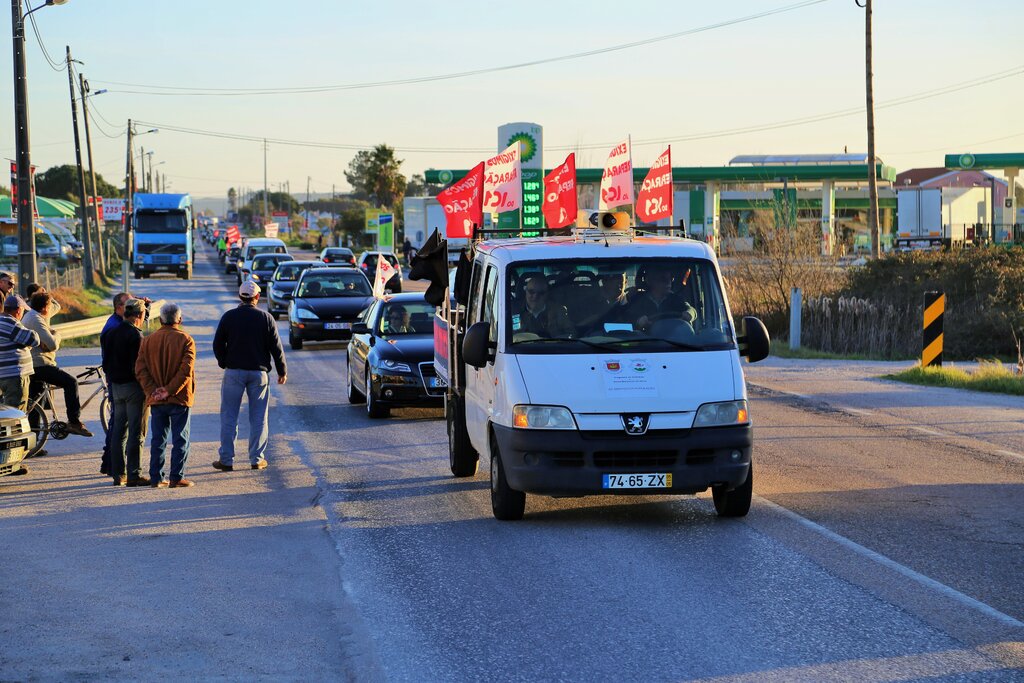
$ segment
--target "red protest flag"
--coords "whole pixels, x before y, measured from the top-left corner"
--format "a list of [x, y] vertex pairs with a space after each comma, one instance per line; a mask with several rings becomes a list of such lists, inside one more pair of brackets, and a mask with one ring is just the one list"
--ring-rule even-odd
[[575, 155], [571, 152], [562, 164], [551, 171], [544, 179], [544, 196], [542, 209], [548, 229], [554, 229], [566, 227], [575, 223], [578, 211], [576, 181]]
[[437, 195], [438, 200], [444, 208], [446, 216], [446, 238], [465, 238], [472, 237], [473, 225], [480, 226], [483, 221], [482, 204], [483, 200], [484, 162], [481, 162], [462, 178]]
[[636, 208], [638, 217], [644, 222], [650, 223], [665, 218], [671, 218], [673, 211], [673, 200], [671, 150], [670, 145], [651, 167], [641, 186], [638, 196]]

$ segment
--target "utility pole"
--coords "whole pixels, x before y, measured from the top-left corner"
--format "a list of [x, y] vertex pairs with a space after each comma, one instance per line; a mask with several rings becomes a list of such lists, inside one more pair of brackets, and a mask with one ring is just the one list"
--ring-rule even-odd
[[98, 199], [95, 171], [93, 161], [89, 120], [87, 108], [87, 95], [89, 87], [82, 74], [79, 74], [79, 82], [82, 105], [87, 147], [87, 152], [91, 182], [91, 186], [94, 205], [94, 213], [96, 228], [96, 249], [99, 269], [103, 273], [107, 272], [106, 266], [105, 251], [103, 244], [103, 221], [101, 217], [102, 209]]
[[269, 194], [267, 178], [267, 142], [265, 137], [263, 141], [264, 151], [264, 186], [263, 209], [263, 224], [267, 222], [269, 216], [268, 209], [268, 196]]
[[307, 185], [305, 210], [304, 223], [306, 230], [308, 230], [310, 226], [309, 223], [309, 214], [310, 192], [310, 187], [311, 177], [307, 175]]
[[859, 6], [865, 8], [865, 49], [866, 71], [866, 102], [867, 124], [869, 206], [868, 211], [868, 225], [870, 233], [872, 255], [877, 259], [881, 253], [879, 222], [878, 197], [876, 161], [873, 93], [872, 44], [872, 0], [864, 0], [865, 4], [861, 5], [859, 0], [854, 0]]
[[95, 285], [93, 272], [91, 246], [91, 233], [84, 174], [82, 163], [79, 130], [77, 115], [77, 101], [72, 70], [72, 60], [70, 47], [66, 45], [66, 63], [68, 75], [74, 137], [75, 152], [82, 223], [82, 239], [84, 251], [83, 256], [84, 284], [87, 288]]
[[129, 287], [130, 259], [131, 221], [133, 198], [134, 175], [133, 152], [133, 130], [131, 121], [129, 118], [127, 129], [127, 153], [125, 183], [125, 202], [122, 215], [124, 227], [123, 266], [123, 290], [128, 291]]
[[14, 78], [15, 82], [14, 97], [15, 107], [17, 216], [19, 241], [19, 273], [18, 282], [23, 293], [28, 284], [37, 280], [37, 273], [34, 224], [34, 199], [31, 188], [31, 178], [30, 143], [26, 68], [24, 50], [24, 18], [22, 14], [21, 0], [11, 0], [14, 59]]

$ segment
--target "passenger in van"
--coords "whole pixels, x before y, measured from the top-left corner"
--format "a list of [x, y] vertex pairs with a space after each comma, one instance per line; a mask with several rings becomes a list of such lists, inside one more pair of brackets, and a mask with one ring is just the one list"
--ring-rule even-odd
[[621, 323], [632, 322], [626, 294], [626, 274], [621, 270], [601, 273], [598, 279], [599, 286], [596, 290], [596, 297], [586, 303], [586, 311], [583, 318], [579, 322], [579, 328], [582, 333], [602, 327], [605, 323]]
[[512, 318], [512, 327], [513, 333], [529, 332], [542, 337], [565, 337], [574, 335], [574, 327], [564, 306], [551, 304], [548, 300], [549, 286], [546, 278], [541, 274], [526, 275], [522, 299], [514, 308]]
[[637, 328], [647, 330], [657, 319], [678, 318], [691, 324], [696, 320], [696, 310], [680, 296], [671, 292], [673, 273], [668, 267], [656, 267], [645, 270], [643, 284], [644, 290], [638, 293], [630, 305], [630, 312]]

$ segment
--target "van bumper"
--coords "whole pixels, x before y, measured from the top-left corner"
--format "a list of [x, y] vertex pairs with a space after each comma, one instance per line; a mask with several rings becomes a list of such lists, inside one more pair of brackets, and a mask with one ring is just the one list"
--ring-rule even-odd
[[[694, 494], [715, 486], [723, 486], [729, 491], [746, 481], [750, 466], [752, 449], [752, 429], [750, 425], [743, 426], [677, 430], [651, 431], [642, 436], [628, 436], [623, 433], [540, 430], [524, 430], [494, 425], [493, 430], [499, 447], [507, 481], [512, 489], [525, 492], [557, 496]], [[649, 474], [672, 474], [672, 488], [628, 489], [610, 489], [603, 486], [605, 474]]]

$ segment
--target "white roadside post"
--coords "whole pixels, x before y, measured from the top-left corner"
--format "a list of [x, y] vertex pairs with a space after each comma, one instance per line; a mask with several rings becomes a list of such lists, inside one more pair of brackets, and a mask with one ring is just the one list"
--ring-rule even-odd
[[792, 351], [800, 348], [802, 304], [802, 290], [798, 287], [791, 288], [791, 304], [790, 323], [789, 346]]

